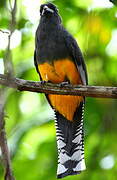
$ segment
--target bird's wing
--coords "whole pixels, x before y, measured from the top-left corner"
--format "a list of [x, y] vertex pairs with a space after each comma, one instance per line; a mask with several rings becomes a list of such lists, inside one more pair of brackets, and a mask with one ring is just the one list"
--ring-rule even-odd
[[34, 64], [36, 68], [37, 73], [39, 74], [40, 80], [42, 80], [40, 73], [38, 69], [38, 59], [36, 51], [36, 47], [34, 53]]
[[38, 66], [36, 58], [36, 49], [34, 52], [34, 64], [38, 73], [39, 73], [38, 68]]
[[83, 82], [83, 85], [87, 85], [88, 83], [88, 79], [86, 67], [82, 53], [75, 39], [64, 29], [64, 38], [67, 49], [68, 48], [70, 55], [76, 64], [78, 70], [80, 74], [82, 82]]

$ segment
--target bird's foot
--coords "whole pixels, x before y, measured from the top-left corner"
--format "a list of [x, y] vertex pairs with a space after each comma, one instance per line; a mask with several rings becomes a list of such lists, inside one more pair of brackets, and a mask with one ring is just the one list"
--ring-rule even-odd
[[40, 82], [42, 85], [48, 82], [49, 81], [40, 81]]
[[60, 85], [60, 87], [63, 87], [69, 85], [71, 84], [67, 81], [63, 82], [61, 82]]

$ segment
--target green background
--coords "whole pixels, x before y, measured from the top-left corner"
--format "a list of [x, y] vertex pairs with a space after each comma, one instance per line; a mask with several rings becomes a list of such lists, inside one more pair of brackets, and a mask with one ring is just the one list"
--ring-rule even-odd
[[[13, 170], [16, 180], [56, 180], [57, 158], [57, 153], [54, 120], [54, 115], [43, 94], [40, 94], [28, 92], [20, 92], [13, 89], [7, 89], [5, 112], [6, 128], [8, 141], [11, 152]], [[63, 24], [67, 29], [76, 39], [83, 53], [87, 67], [89, 80], [89, 85], [117, 86], [117, 7], [112, 5], [108, 0], [54, 0], [53, 2], [58, 6], [60, 14], [63, 20]], [[116, 180], [117, 178], [117, 100], [111, 99], [106, 99], [86, 98], [86, 104], [84, 120], [85, 136], [85, 156], [87, 169], [79, 175], [66, 177], [65, 180]], [[14, 71], [15, 76], [27, 80], [40, 80], [34, 66], [33, 60], [35, 31], [37, 27], [39, 19], [39, 5], [45, 1], [33, 0], [18, 0], [16, 18], [16, 29], [13, 35], [11, 48]], [[4, 30], [8, 29], [10, 18], [9, 5], [9, 1], [0, 0], [0, 29]], [[3, 68], [2, 63], [5, 51], [5, 46], [0, 48], [0, 73], [3, 72]], [[0, 180], [3, 180], [3, 168], [0, 162]], [[6, 35], [0, 41], [3, 43], [5, 41]], [[0, 33], [0, 39], [4, 34]]]

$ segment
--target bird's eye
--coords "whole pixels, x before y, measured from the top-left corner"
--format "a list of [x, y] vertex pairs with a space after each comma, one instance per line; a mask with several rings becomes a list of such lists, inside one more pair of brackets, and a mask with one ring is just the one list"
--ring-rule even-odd
[[41, 15], [47, 14], [50, 13], [48, 14], [53, 14], [55, 11], [50, 7], [46, 5], [44, 5], [40, 12]]

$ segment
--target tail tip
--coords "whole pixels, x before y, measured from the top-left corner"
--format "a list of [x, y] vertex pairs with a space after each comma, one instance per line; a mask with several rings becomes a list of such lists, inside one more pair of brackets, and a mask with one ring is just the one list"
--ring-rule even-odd
[[[63, 170], [63, 172], [62, 171], [57, 172], [57, 179], [63, 178], [67, 176], [76, 175], [79, 174], [86, 169], [85, 162], [84, 162], [84, 159], [82, 160], [82, 163], [80, 164], [81, 166], [79, 167], [79, 164], [77, 164], [76, 168], [68, 168], [68, 169], [66, 169], [66, 171], [65, 171], [65, 168], [63, 168], [61, 170]], [[64, 167], [64, 166], [63, 167]], [[64, 170], [63, 169], [64, 169]]]
[[76, 175], [81, 173], [81, 171], [73, 172], [75, 171], [68, 172], [67, 170], [67, 172], [60, 174], [57, 175], [57, 179], [60, 179], [65, 177], [68, 176]]

